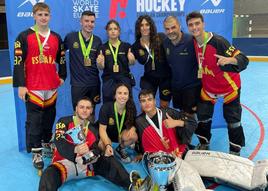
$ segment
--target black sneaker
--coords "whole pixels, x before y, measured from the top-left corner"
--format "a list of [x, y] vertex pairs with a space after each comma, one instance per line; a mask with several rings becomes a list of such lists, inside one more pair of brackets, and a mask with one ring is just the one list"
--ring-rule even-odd
[[32, 155], [33, 153], [32, 158], [33, 166], [37, 169], [43, 169], [44, 167], [44, 163], [42, 155], [42, 148], [32, 148]]
[[122, 161], [125, 163], [130, 163], [131, 161], [131, 159], [128, 155], [125, 149], [123, 148], [119, 145], [115, 150], [116, 152], [115, 151], [116, 154], [120, 159]]
[[151, 179], [148, 175], [143, 181], [140, 176], [138, 172], [134, 170], [130, 172], [130, 179], [131, 185], [130, 183], [129, 191], [149, 191], [151, 189], [152, 183]]
[[209, 144], [203, 144], [199, 143], [195, 148], [195, 150], [209, 150]]

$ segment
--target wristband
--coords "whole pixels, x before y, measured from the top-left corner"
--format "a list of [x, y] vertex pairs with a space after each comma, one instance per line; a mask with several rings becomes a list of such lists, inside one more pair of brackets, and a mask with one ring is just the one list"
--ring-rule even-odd
[[111, 144], [106, 144], [105, 147], [105, 151], [107, 147], [107, 146], [111, 146], [112, 148]]

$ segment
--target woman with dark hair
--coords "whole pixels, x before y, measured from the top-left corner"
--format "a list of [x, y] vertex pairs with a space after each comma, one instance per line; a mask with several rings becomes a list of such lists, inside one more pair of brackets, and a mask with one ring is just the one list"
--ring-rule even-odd
[[140, 84], [141, 89], [151, 89], [156, 95], [157, 89], [159, 89], [160, 105], [163, 109], [164, 108], [168, 107], [169, 102], [171, 98], [170, 85], [170, 70], [169, 66], [166, 61], [165, 52], [162, 43], [163, 39], [167, 37], [162, 33], [158, 33], [154, 22], [150, 16], [146, 15], [141, 15], [137, 20], [135, 26], [135, 35], [136, 41], [132, 46], [132, 50], [136, 58], [140, 64], [144, 65], [144, 75], [141, 77]]
[[102, 91], [103, 98], [103, 102], [113, 101], [113, 93], [115, 86], [119, 83], [123, 83], [127, 84], [131, 87], [132, 81], [130, 73], [129, 65], [134, 64], [135, 60], [134, 56], [131, 52], [131, 44], [124, 42], [119, 39], [120, 31], [120, 27], [118, 22], [114, 20], [110, 20], [106, 25], [106, 29], [109, 40], [101, 46], [100, 53], [97, 58], [98, 68], [103, 70], [102, 78], [103, 82]]
[[134, 127], [136, 115], [136, 109], [131, 93], [129, 85], [120, 83], [116, 85], [114, 96], [114, 102], [108, 102], [103, 104], [100, 110], [99, 115], [99, 130], [102, 146], [106, 156], [111, 156], [115, 154], [111, 145], [112, 142], [119, 142], [119, 146], [115, 149], [116, 153], [123, 162], [131, 162], [131, 158], [128, 155], [125, 150], [126, 147], [131, 145], [137, 141], [137, 137], [136, 128]]

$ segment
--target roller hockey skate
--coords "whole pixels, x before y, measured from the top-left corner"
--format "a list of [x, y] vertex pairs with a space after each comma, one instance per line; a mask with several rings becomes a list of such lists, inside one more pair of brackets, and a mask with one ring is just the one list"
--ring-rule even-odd
[[152, 181], [150, 177], [151, 176], [147, 176], [145, 179], [141, 179], [141, 178], [138, 172], [134, 170], [130, 172], [130, 180], [131, 184], [129, 188], [129, 191], [156, 191], [153, 185], [152, 186]]
[[52, 158], [54, 149], [55, 147], [54, 143], [48, 142], [50, 143], [42, 143], [42, 149], [43, 147], [42, 152], [42, 156], [45, 158]]
[[130, 157], [126, 151], [126, 149], [121, 147], [119, 144], [118, 147], [115, 149], [115, 153], [118, 158], [125, 163], [130, 163], [132, 161]]
[[38, 175], [40, 176], [42, 175], [42, 171], [44, 167], [44, 164], [42, 156], [42, 148], [32, 148], [32, 155], [33, 153], [32, 158], [33, 165], [38, 171]]

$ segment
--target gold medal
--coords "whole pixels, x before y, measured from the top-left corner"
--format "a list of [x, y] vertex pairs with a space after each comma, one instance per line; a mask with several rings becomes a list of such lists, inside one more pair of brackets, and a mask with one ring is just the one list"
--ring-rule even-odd
[[85, 56], [84, 61], [84, 66], [91, 66], [91, 59], [90, 58], [86, 58]]
[[119, 71], [119, 65], [118, 64], [114, 64], [113, 67], [113, 72], [118, 73]]
[[39, 61], [40, 63], [44, 63], [45, 59], [44, 55], [42, 54], [40, 54], [39, 57]]

